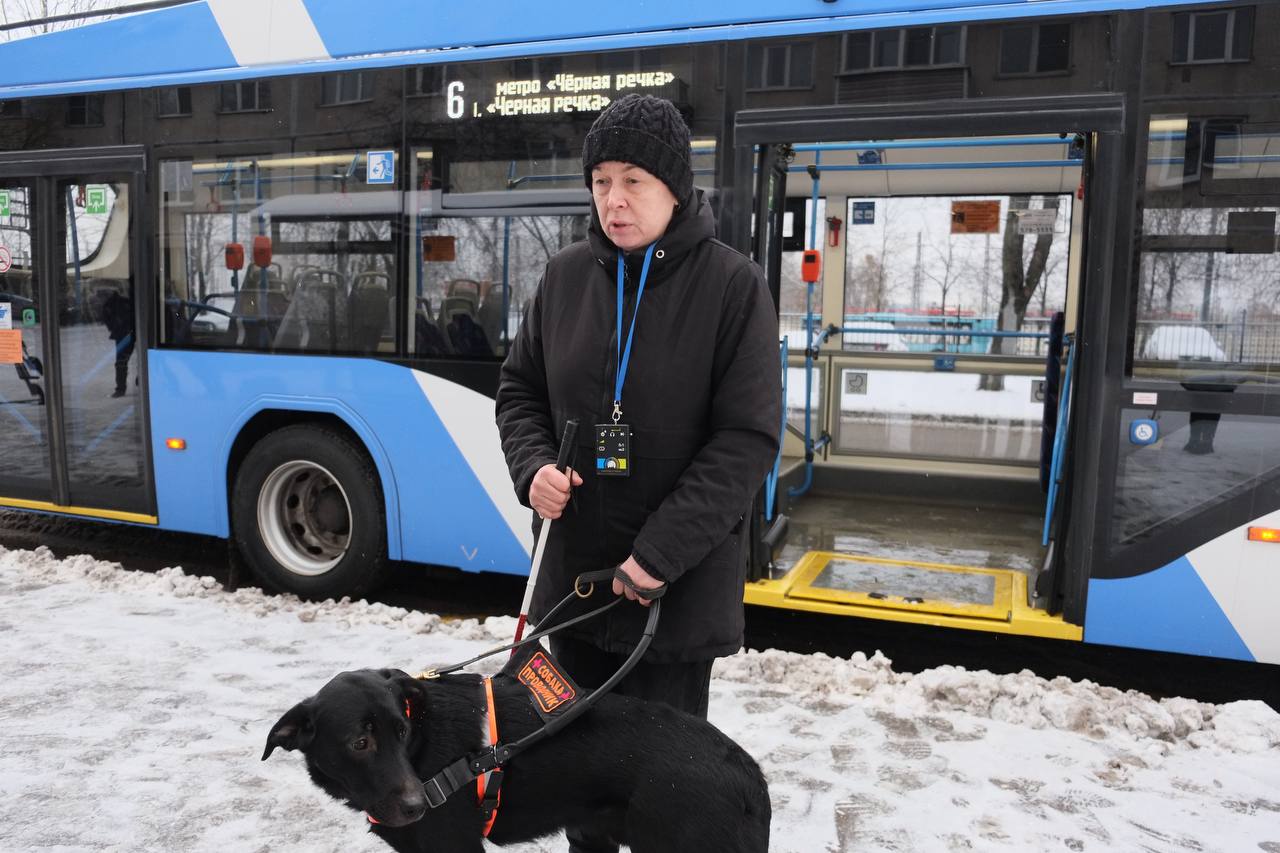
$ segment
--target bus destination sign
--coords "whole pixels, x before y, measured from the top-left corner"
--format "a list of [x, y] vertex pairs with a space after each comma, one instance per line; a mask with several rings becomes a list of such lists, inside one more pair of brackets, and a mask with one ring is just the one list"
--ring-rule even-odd
[[445, 90], [446, 115], [451, 119], [543, 115], [601, 111], [615, 98], [632, 92], [670, 96], [665, 90], [678, 80], [676, 74], [668, 70], [598, 74], [583, 74], [559, 73], [546, 79], [529, 79], [467, 82], [456, 80], [448, 83]]

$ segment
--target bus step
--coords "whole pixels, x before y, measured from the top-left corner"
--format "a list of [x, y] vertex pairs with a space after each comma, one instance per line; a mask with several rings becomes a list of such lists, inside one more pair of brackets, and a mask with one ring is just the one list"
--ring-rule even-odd
[[804, 611], [1077, 640], [1082, 636], [1081, 628], [1028, 606], [1027, 575], [1011, 569], [979, 568], [817, 551], [806, 553], [783, 578], [748, 583], [744, 600], [748, 604]]

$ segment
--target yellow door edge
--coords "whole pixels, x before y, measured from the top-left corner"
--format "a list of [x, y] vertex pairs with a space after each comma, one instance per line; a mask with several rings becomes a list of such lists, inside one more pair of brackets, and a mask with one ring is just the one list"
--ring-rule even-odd
[[153, 515], [104, 509], [78, 507], [57, 505], [50, 502], [0, 497], [0, 507], [34, 510], [53, 513], [106, 520], [122, 521], [152, 525], [158, 525], [158, 517]]

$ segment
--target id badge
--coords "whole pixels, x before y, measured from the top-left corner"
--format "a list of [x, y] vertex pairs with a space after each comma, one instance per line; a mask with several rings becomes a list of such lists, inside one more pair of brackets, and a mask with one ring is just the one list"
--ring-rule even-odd
[[598, 476], [629, 476], [631, 468], [630, 459], [630, 437], [628, 424], [596, 424], [596, 472]]

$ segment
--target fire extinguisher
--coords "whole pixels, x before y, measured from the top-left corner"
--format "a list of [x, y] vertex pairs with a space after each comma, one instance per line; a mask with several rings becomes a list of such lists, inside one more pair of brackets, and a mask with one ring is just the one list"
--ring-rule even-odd
[[826, 219], [828, 230], [828, 245], [831, 247], [838, 247], [840, 238], [841, 229], [843, 222], [839, 217], [831, 216]]

